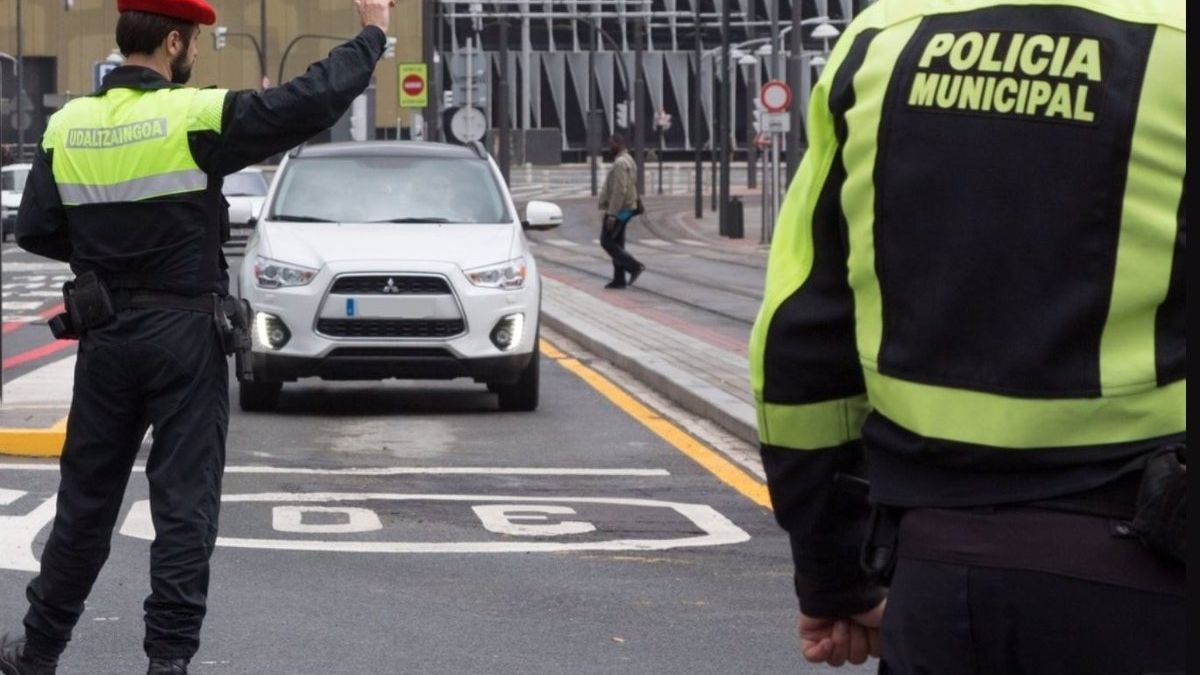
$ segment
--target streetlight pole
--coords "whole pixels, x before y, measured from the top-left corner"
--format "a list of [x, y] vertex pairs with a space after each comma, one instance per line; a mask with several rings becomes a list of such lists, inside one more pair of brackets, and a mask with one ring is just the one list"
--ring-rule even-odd
[[[790, 39], [791, 45], [788, 72], [789, 85], [793, 92], [804, 92], [807, 64], [803, 56], [802, 23], [802, 3], [794, 3]], [[787, 136], [787, 169], [786, 179], [788, 183], [800, 163], [804, 135], [802, 106], [793, 105], [791, 109], [791, 129]]]
[[260, 55], [261, 87], [266, 90], [268, 84], [267, 51], [267, 19], [266, 0], [260, 0], [260, 33], [258, 46]]
[[508, 47], [509, 38], [508, 21], [507, 17], [499, 17], [499, 42], [500, 70], [496, 103], [498, 107], [498, 146], [498, 158], [503, 179], [508, 185], [511, 169], [510, 122], [508, 96], [509, 96]]
[[[434, 68], [441, 68], [434, 62], [435, 46], [434, 41], [438, 26], [436, 16], [437, 7], [438, 3], [434, 0], [422, 0], [422, 60], [427, 66], [427, 90], [435, 75]], [[426, 140], [438, 140], [432, 130], [436, 129], [438, 113], [441, 103], [441, 90], [435, 92], [436, 96], [429, 96], [427, 91], [427, 104], [424, 110]]]
[[[730, 120], [732, 111], [728, 92], [720, 91], [719, 137], [720, 169], [719, 220], [719, 231], [722, 236], [730, 235], [729, 224], [730, 175]], [[723, 78], [730, 78], [730, 58], [731, 8], [733, 0], [722, 0], [721, 15], [721, 53], [720, 72]]]
[[646, 116], [644, 108], [645, 104], [645, 95], [643, 57], [645, 35], [644, 16], [640, 16], [635, 20], [634, 29], [635, 51], [634, 70], [634, 94], [631, 98], [632, 108], [629, 121], [634, 125], [634, 143], [636, 171], [636, 184], [639, 195], [645, 192], [645, 126]]
[[588, 127], [587, 135], [591, 184], [591, 195], [595, 198], [598, 194], [598, 157], [601, 143], [600, 139], [601, 133], [600, 129], [596, 128], [602, 120], [602, 115], [596, 115], [597, 110], [594, 99], [597, 95], [596, 84], [596, 53], [599, 47], [599, 28], [597, 24], [598, 18], [593, 18], [590, 24], [590, 40], [588, 56], [588, 91], [586, 99]]
[[[689, 117], [692, 122], [692, 139], [694, 154], [694, 215], [698, 219], [703, 217], [703, 168], [701, 135], [702, 129], [701, 118], [703, 110], [703, 105], [699, 105], [689, 112]], [[696, 100], [700, 99], [701, 83], [701, 76], [703, 53], [700, 6], [697, 1], [694, 5], [695, 55], [695, 64]]]
[[16, 120], [18, 143], [17, 161], [23, 161], [25, 137], [24, 120], [23, 39], [23, 0], [16, 0], [16, 40], [17, 44], [16, 67], [17, 88], [16, 97]]
[[306, 39], [323, 39], [344, 42], [354, 39], [350, 38], [321, 34], [303, 34], [296, 37], [288, 43], [282, 55], [279, 67], [278, 74], [277, 84], [284, 82], [284, 69], [286, 64], [286, 60], [294, 46], [300, 41]]

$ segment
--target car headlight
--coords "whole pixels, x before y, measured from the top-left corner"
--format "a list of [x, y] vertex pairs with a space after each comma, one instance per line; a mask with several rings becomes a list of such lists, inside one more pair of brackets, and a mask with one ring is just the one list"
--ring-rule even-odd
[[469, 280], [475, 286], [510, 290], [517, 290], [523, 288], [527, 279], [528, 269], [524, 257], [493, 265], [463, 271]]
[[306, 285], [316, 276], [317, 270], [288, 263], [277, 261], [260, 256], [255, 259], [254, 272], [258, 287], [266, 288], [275, 288]]

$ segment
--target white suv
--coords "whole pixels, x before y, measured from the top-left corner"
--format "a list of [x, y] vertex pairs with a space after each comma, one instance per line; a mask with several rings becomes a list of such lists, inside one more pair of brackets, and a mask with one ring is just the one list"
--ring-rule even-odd
[[501, 410], [534, 410], [538, 403], [538, 335], [541, 289], [536, 265], [522, 229], [550, 229], [562, 223], [562, 211], [552, 203], [529, 202], [522, 222], [496, 165], [478, 144], [470, 147], [410, 142], [362, 142], [301, 147], [286, 157], [274, 179], [254, 235], [249, 239], [238, 281], [239, 294], [252, 306], [254, 339], [252, 377], [239, 383], [239, 402], [243, 410], [269, 410], [275, 406], [283, 383], [312, 375], [329, 380], [434, 379], [471, 378], [498, 394]]
[[15, 221], [22, 197], [25, 183], [31, 168], [31, 164], [9, 164], [0, 169], [0, 235], [5, 242], [15, 230]]

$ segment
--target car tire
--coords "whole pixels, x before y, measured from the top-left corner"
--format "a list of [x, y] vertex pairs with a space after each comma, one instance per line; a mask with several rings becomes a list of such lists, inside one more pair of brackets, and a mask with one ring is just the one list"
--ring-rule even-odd
[[530, 362], [522, 371], [517, 381], [511, 384], [498, 384], [494, 385], [498, 398], [500, 410], [526, 412], [537, 410], [539, 400], [540, 358], [540, 350], [535, 346]]
[[265, 412], [274, 410], [278, 402], [282, 386], [282, 382], [261, 382], [239, 381], [239, 407], [246, 412]]

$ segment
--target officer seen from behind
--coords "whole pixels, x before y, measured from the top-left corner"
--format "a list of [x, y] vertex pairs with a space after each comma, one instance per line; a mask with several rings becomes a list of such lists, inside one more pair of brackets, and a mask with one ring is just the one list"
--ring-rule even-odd
[[213, 25], [216, 12], [203, 0], [120, 0], [116, 40], [127, 61], [107, 76], [99, 92], [72, 101], [51, 118], [36, 155], [19, 212], [15, 236], [25, 250], [71, 264], [77, 280], [64, 290], [69, 311], [56, 322], [58, 333], [80, 337], [73, 395], [63, 455], [56, 517], [41, 558], [41, 572], [29, 585], [24, 639], [0, 638], [0, 671], [7, 675], [52, 675], [109, 551], [111, 535], [132, 466], [148, 427], [154, 428], [146, 469], [156, 538], [151, 547], [151, 592], [145, 603], [145, 646], [151, 674], [183, 674], [198, 647], [209, 582], [209, 560], [216, 540], [228, 418], [227, 353], [246, 346], [244, 309], [228, 299], [228, 273], [220, 244], [228, 238], [228, 213], [221, 191], [223, 177], [296, 145], [334, 124], [368, 85], [386, 42], [389, 0], [355, 0], [363, 31], [290, 83], [264, 92], [185, 88], [198, 53], [199, 24]]
[[1183, 673], [1186, 669], [1185, 563], [1186, 463], [1186, 4], [1179, 0], [881, 0], [864, 11], [841, 36], [811, 97], [809, 149], [782, 207], [750, 353], [765, 468], [778, 521], [790, 534], [800, 608], [799, 637], [804, 658], [837, 666], [881, 654], [881, 672], [951, 675], [970, 673], [1084, 674]]

